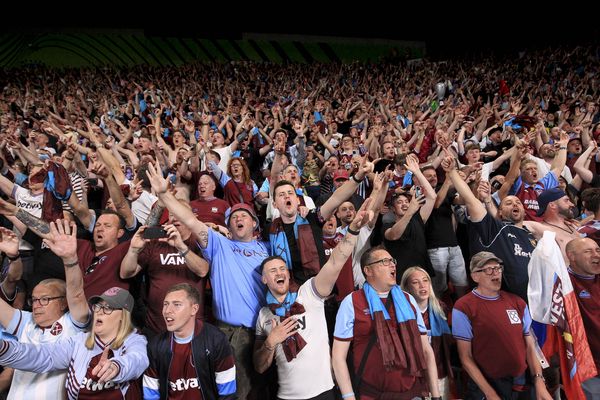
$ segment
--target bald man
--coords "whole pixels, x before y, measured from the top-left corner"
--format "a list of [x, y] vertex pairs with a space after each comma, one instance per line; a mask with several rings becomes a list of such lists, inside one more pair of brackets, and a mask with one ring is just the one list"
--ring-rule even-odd
[[[570, 264], [568, 269], [573, 287], [577, 297], [578, 304], [587, 336], [588, 342], [597, 370], [600, 371], [600, 338], [597, 333], [600, 332], [600, 315], [598, 311], [600, 304], [600, 248], [594, 240], [587, 238], [579, 238], [571, 241], [566, 245], [566, 252]], [[582, 386], [587, 399], [600, 400], [600, 377], [596, 376], [585, 381]]]

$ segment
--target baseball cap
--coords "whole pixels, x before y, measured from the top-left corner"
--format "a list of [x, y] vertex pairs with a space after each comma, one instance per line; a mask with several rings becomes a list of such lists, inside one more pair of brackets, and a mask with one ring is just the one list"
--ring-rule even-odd
[[566, 193], [558, 187], [553, 188], [545, 190], [538, 196], [538, 200], [539, 208], [537, 212], [537, 216], [542, 216], [545, 212], [548, 204], [561, 198], [567, 195]]
[[245, 203], [237, 203], [228, 209], [225, 214], [225, 221], [226, 225], [229, 225], [229, 219], [232, 214], [237, 211], [241, 210], [245, 211], [250, 214], [250, 216], [254, 219], [256, 223], [258, 228], [259, 224], [259, 221], [257, 216], [253, 208], [254, 207], [252, 207]]
[[475, 270], [479, 269], [484, 266], [487, 262], [492, 261], [496, 261], [501, 264], [504, 262], [493, 253], [485, 251], [481, 251], [473, 256], [470, 263], [470, 271], [472, 272]]
[[335, 181], [339, 179], [344, 179], [348, 180], [349, 178], [349, 174], [347, 170], [343, 169], [338, 169], [333, 175], [333, 181]]
[[104, 292], [102, 295], [92, 296], [89, 300], [89, 304], [94, 304], [99, 302], [103, 300], [111, 307], [115, 309], [124, 309], [130, 312], [132, 312], [134, 304], [134, 299], [132, 295], [125, 289], [118, 287], [112, 287]]

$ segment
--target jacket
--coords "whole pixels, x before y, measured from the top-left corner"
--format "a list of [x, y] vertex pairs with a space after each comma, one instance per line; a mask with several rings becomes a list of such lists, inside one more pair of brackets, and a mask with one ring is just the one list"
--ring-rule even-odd
[[[197, 320], [192, 341], [192, 355], [198, 379], [198, 386], [201, 391], [203, 400], [223, 400], [236, 399], [236, 384], [235, 367], [232, 349], [225, 335], [217, 327]], [[172, 332], [166, 332], [151, 339], [148, 345], [148, 356], [150, 360], [150, 369], [144, 374], [143, 385], [144, 399], [167, 399], [169, 384], [168, 379], [173, 353], [174, 336]], [[219, 365], [231, 366], [225, 370], [217, 371]]]
[[[85, 381], [88, 368], [92, 359], [101, 354], [104, 349], [97, 338], [93, 349], [89, 350], [84, 345], [89, 333], [82, 332], [76, 335], [57, 342], [44, 344], [34, 344], [11, 341], [0, 341], [0, 364], [13, 368], [26, 370], [34, 372], [43, 373], [61, 369], [68, 370], [66, 384], [67, 399], [74, 400], [78, 398], [81, 382]], [[110, 382], [120, 385], [120, 389], [124, 396], [130, 388], [130, 383], [140, 377], [148, 365], [148, 358], [146, 352], [146, 337], [132, 332], [125, 340], [122, 346], [114, 351], [114, 356], [110, 359], [119, 365], [119, 372]]]

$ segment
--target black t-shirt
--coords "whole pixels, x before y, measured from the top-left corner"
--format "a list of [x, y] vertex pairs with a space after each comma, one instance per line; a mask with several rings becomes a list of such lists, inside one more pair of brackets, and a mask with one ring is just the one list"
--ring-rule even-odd
[[498, 257], [503, 260], [504, 267], [502, 289], [515, 294], [527, 301], [528, 271], [528, 266], [532, 253], [536, 246], [537, 242], [532, 233], [525, 228], [520, 228], [511, 223], [493, 218], [490, 214], [486, 214], [484, 218], [479, 222], [469, 222], [469, 229], [475, 231], [477, 246], [471, 250], [481, 251], [480, 249], [494, 253]]
[[[294, 232], [294, 223], [289, 224], [282, 224], [285, 232], [292, 260], [292, 279], [299, 285], [301, 285], [314, 275], [306, 273], [309, 272], [304, 270], [298, 246]], [[325, 252], [323, 247], [322, 230], [322, 223], [315, 210], [308, 213], [306, 219], [308, 220], [315, 242], [318, 254], [319, 254], [319, 262], [321, 267], [325, 264], [326, 260]]]
[[[420, 266], [426, 270], [431, 276], [435, 275], [428, 255], [425, 231], [425, 225], [418, 211], [411, 219], [400, 239], [391, 241], [384, 238], [384, 245], [392, 257], [396, 259], [397, 263], [397, 267], [396, 278], [398, 283], [400, 282], [402, 275], [407, 268], [414, 266]], [[384, 224], [383, 229], [383, 233], [394, 225], [395, 223]]]
[[292, 259], [293, 268], [292, 272], [293, 278], [296, 282], [303, 282], [307, 280], [307, 278], [302, 267], [302, 264], [298, 247], [294, 232], [294, 223], [286, 224], [284, 223], [283, 225]]
[[434, 208], [426, 224], [426, 232], [427, 248], [432, 249], [444, 247], [453, 247], [458, 245], [457, 238], [453, 228], [452, 219], [452, 214], [453, 214], [451, 206], [456, 194], [456, 190], [451, 188], [448, 192], [446, 197], [442, 203], [438, 208]]

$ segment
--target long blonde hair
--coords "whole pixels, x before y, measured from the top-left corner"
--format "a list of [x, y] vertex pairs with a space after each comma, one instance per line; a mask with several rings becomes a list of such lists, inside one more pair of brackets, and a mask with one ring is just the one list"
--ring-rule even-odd
[[429, 282], [429, 291], [428, 306], [431, 310], [431, 311], [440, 316], [445, 320], [447, 319], [443, 309], [433, 289], [430, 276], [426, 270], [419, 266], [414, 266], [407, 269], [403, 274], [401, 280], [400, 285], [403, 290], [412, 294], [410, 289], [409, 282], [408, 282], [411, 276], [414, 272], [422, 272], [427, 278]]
[[[126, 339], [134, 329], [131, 317], [131, 313], [123, 308], [122, 311], [122, 316], [117, 333], [115, 338], [109, 346], [113, 349], [117, 349], [121, 347]], [[94, 349], [95, 341], [95, 318], [85, 343], [86, 348], [90, 350]]]

